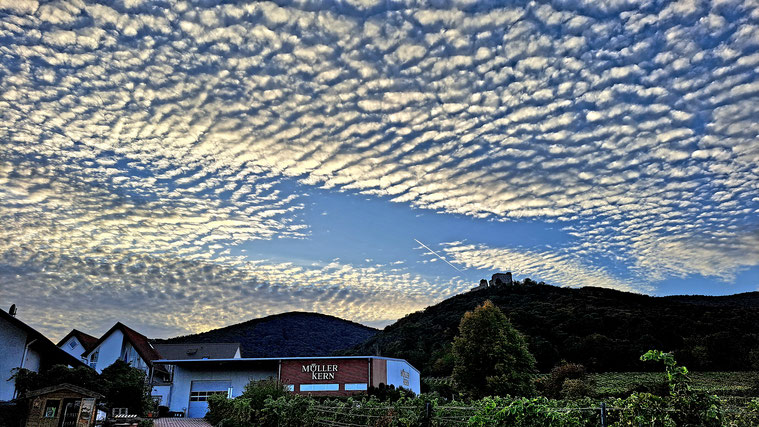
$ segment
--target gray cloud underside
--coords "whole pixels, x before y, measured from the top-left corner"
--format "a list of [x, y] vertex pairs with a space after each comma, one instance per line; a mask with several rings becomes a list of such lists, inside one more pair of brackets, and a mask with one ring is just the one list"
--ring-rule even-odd
[[249, 261], [236, 265], [213, 262], [177, 260], [167, 257], [134, 256], [117, 263], [99, 262], [78, 257], [63, 257], [51, 262], [34, 262], [0, 271], [0, 279], [5, 287], [2, 293], [6, 300], [20, 302], [19, 316], [53, 337], [61, 338], [72, 326], [93, 333], [102, 333], [116, 321], [122, 321], [150, 336], [163, 337], [202, 331], [243, 321], [251, 318], [295, 310], [320, 312], [376, 326], [384, 326], [408, 313], [425, 307], [471, 287], [467, 281], [436, 278], [424, 278], [387, 265], [360, 267], [334, 261], [325, 265], [300, 266], [263, 260]]
[[281, 6], [267, 2], [199, 7], [183, 2], [44, 2], [0, 0], [0, 190], [0, 248], [8, 266], [17, 266], [75, 255], [113, 264], [135, 255], [167, 255], [204, 260], [226, 259], [228, 246], [249, 240], [308, 235], [299, 218], [300, 196], [278, 189], [279, 179], [290, 177], [307, 184], [379, 195], [420, 208], [501, 220], [536, 218], [576, 224], [566, 229], [580, 238], [576, 256], [617, 255], [654, 279], [698, 273], [729, 279], [743, 267], [759, 264], [757, 217], [759, 206], [759, 97], [759, 10], [752, 1], [612, 2], [563, 1], [496, 6], [451, 2], [440, 8], [406, 2], [322, 2]]

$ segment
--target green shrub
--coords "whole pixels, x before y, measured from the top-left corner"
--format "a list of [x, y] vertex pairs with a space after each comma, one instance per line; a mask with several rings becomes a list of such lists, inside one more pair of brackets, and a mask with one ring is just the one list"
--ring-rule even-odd
[[732, 427], [752, 427], [759, 426], [759, 399], [753, 399], [745, 408], [734, 408], [730, 411], [726, 411], [725, 416], [723, 419], [723, 424]]
[[723, 409], [720, 399], [716, 396], [701, 392], [691, 392], [687, 393], [683, 393], [670, 397], [671, 402], [670, 404], [673, 409], [672, 417], [677, 426], [684, 427], [688, 426], [697, 427], [717, 427], [722, 425], [723, 413]]
[[367, 391], [367, 395], [376, 397], [380, 401], [396, 401], [403, 397], [413, 397], [414, 393], [407, 389], [401, 387], [397, 388], [393, 385], [385, 385], [384, 383], [380, 383], [378, 387], [370, 386]]
[[260, 425], [263, 418], [263, 412], [267, 399], [275, 399], [290, 395], [285, 385], [275, 380], [261, 380], [248, 383], [240, 396], [230, 399], [222, 395], [211, 395], [208, 400], [209, 410], [205, 417], [207, 421], [213, 425], [221, 425], [225, 427], [231, 427]]
[[478, 410], [468, 419], [468, 426], [488, 426], [505, 425], [525, 427], [569, 427], [589, 425], [583, 420], [584, 416], [581, 412], [565, 412], [560, 410], [544, 397], [534, 398], [515, 398], [487, 397], [473, 403]]
[[569, 363], [564, 362], [552, 369], [549, 375], [541, 378], [537, 381], [538, 388], [543, 396], [550, 398], [578, 398], [593, 395], [594, 383], [587, 375], [585, 367], [581, 364]]
[[[660, 361], [664, 363], [671, 396], [665, 398], [671, 411], [669, 415], [676, 425], [681, 427], [688, 426], [722, 426], [723, 411], [721, 402], [717, 396], [701, 392], [693, 391], [690, 386], [690, 381], [687, 368], [683, 366], [678, 366], [672, 353], [667, 353], [657, 350], [650, 350], [640, 357], [642, 361]], [[631, 398], [637, 396], [632, 394]]]
[[314, 408], [318, 403], [315, 399], [309, 396], [299, 395], [294, 394], [289, 396], [280, 396], [276, 398], [268, 398], [265, 403], [262, 413], [261, 425], [266, 426], [289, 427], [297, 427], [315, 425], [317, 417]]
[[221, 394], [213, 394], [208, 397], [207, 402], [209, 410], [205, 417], [208, 422], [214, 426], [220, 423], [224, 420], [232, 418], [232, 400]]
[[612, 405], [619, 410], [609, 412], [610, 425], [615, 427], [620, 426], [640, 427], [644, 426], [651, 427], [672, 427], [677, 426], [671, 416], [666, 398], [647, 393], [635, 393], [624, 399], [618, 399]]
[[290, 393], [287, 389], [286, 385], [276, 380], [271, 379], [267, 380], [252, 381], [246, 385], [245, 389], [240, 397], [244, 399], [249, 399], [252, 409], [259, 411], [263, 409], [267, 398], [276, 398], [289, 395]]
[[562, 399], [578, 399], [592, 394], [592, 387], [583, 379], [572, 379], [568, 378], [564, 380], [561, 388], [560, 395]]

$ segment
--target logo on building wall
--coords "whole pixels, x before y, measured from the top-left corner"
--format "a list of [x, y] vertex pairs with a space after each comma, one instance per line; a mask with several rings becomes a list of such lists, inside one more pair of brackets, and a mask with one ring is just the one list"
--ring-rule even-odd
[[403, 379], [403, 385], [405, 386], [409, 386], [410, 384], [410, 374], [409, 372], [402, 369], [401, 372], [401, 376]]
[[313, 363], [309, 365], [302, 365], [302, 372], [305, 373], [311, 372], [311, 380], [332, 380], [335, 378], [335, 374], [338, 370], [338, 365], [320, 365]]

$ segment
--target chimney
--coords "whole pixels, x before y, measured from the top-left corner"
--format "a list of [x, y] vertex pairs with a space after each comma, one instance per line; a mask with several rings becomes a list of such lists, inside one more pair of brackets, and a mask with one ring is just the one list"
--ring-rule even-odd
[[15, 317], [17, 312], [17, 309], [15, 304], [12, 304], [10, 307], [8, 312], [11, 316]]

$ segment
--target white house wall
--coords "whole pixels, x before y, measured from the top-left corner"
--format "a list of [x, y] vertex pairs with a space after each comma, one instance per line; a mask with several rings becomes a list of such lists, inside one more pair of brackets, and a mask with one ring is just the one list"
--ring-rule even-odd
[[13, 369], [20, 367], [24, 353], [24, 348], [26, 344], [26, 333], [5, 320], [0, 318], [0, 351], [0, 401], [7, 401], [13, 399], [15, 390], [15, 381], [9, 380], [13, 373]]
[[173, 386], [171, 393], [169, 406], [171, 411], [180, 412], [185, 412], [189, 405], [189, 400], [191, 385], [192, 381], [213, 380], [219, 381], [224, 380], [231, 381], [232, 393], [232, 397], [236, 397], [242, 394], [245, 386], [252, 380], [262, 380], [272, 378], [277, 379], [277, 374], [276, 365], [269, 370], [264, 369], [240, 368], [236, 369], [226, 368], [210, 367], [206, 369], [192, 369], [181, 366], [176, 366], [174, 371]]
[[26, 354], [25, 360], [23, 366], [24, 368], [35, 372], [39, 372], [41, 361], [41, 355], [35, 350], [29, 349]]
[[131, 343], [127, 343], [128, 349], [125, 355], [125, 359], [131, 366], [142, 370], [149, 374], [149, 368], [143, 359], [139, 355], [136, 349]]
[[[81, 359], [81, 355], [83, 354], [85, 350], [81, 343], [75, 336], [71, 336], [67, 341], [63, 343], [60, 347], [62, 350], [78, 359]], [[73, 341], [76, 345], [72, 349], [71, 344]]]
[[160, 396], [161, 397], [159, 405], [164, 406], [169, 406], [169, 402], [171, 390], [171, 385], [165, 385], [161, 386], [153, 386], [151, 392], [152, 397]]
[[99, 353], [97, 363], [95, 369], [99, 374], [104, 369], [112, 364], [120, 358], [124, 337], [123, 333], [120, 330], [116, 329], [90, 354], [90, 356], [99, 349]]
[[[402, 387], [410, 390], [417, 394], [420, 393], [420, 373], [408, 363], [403, 361], [391, 360], [387, 360], [387, 385], [393, 385], [397, 388]], [[407, 373], [408, 378], [404, 378], [403, 373]]]

